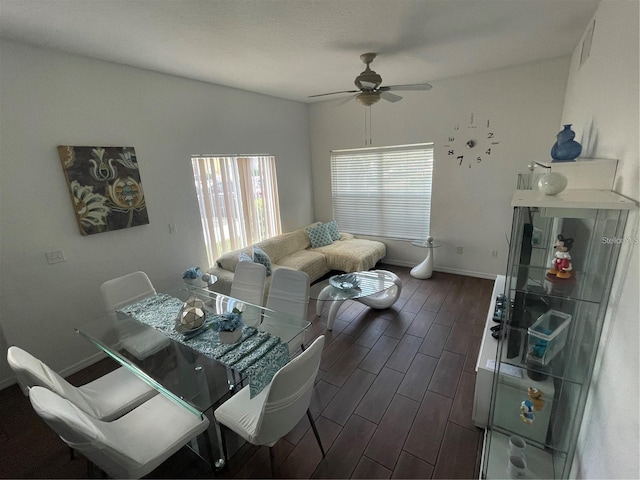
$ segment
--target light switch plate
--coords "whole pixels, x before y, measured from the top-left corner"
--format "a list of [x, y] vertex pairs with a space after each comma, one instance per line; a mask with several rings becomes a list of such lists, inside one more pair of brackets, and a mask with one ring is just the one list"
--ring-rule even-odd
[[54, 250], [56, 251], [51, 251], [45, 252], [45, 256], [49, 265], [62, 262], [66, 262], [67, 260], [64, 254], [63, 250]]

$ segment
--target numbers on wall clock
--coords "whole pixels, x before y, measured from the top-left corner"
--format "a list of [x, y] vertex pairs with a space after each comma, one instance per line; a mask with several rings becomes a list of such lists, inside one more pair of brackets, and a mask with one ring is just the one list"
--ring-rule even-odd
[[451, 134], [447, 135], [447, 142], [443, 145], [446, 149], [448, 158], [454, 159], [458, 166], [462, 167], [471, 168], [474, 166], [479, 166], [491, 158], [494, 152], [494, 148], [500, 143], [496, 136], [492, 123], [490, 119], [485, 119], [478, 121], [473, 113], [471, 113], [467, 122], [463, 124], [456, 124], [453, 128]]

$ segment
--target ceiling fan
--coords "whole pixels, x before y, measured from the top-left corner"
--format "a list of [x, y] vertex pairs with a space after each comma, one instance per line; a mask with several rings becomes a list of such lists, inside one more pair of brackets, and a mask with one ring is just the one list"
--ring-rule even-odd
[[392, 91], [429, 90], [433, 87], [429, 83], [419, 84], [393, 85], [389, 86], [381, 86], [382, 81], [382, 77], [374, 71], [370, 69], [370, 65], [376, 57], [377, 53], [365, 53], [359, 56], [366, 65], [365, 70], [356, 77], [354, 83], [358, 90], [350, 90], [327, 93], [308, 96], [311, 98], [346, 93], [356, 93], [355, 97], [356, 101], [365, 106], [370, 106], [378, 102], [380, 98], [392, 102], [397, 102], [403, 98], [400, 96], [389, 92]]

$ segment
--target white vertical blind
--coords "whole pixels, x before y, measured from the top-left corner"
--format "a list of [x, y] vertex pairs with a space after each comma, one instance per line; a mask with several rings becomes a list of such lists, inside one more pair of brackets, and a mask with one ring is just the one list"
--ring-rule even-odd
[[209, 264], [212, 265], [217, 258], [226, 252], [244, 247], [281, 233], [281, 226], [275, 164], [275, 158], [271, 156], [254, 156], [192, 156], [193, 172], [200, 210]]
[[333, 215], [341, 230], [357, 234], [403, 239], [419, 239], [429, 236], [431, 203], [433, 160], [433, 143], [407, 145], [331, 151], [331, 175], [332, 181]]

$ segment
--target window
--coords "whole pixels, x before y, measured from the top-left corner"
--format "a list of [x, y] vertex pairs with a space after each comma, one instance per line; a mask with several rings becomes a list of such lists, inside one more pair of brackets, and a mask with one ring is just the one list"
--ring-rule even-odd
[[343, 230], [358, 234], [401, 239], [411, 239], [424, 238], [429, 235], [432, 181], [433, 157], [433, 143], [398, 146], [331, 151], [331, 166], [333, 209], [334, 218]]
[[275, 157], [269, 156], [192, 156], [193, 172], [200, 210], [209, 264], [213, 265], [215, 260], [226, 252], [242, 248], [281, 233], [281, 227], [275, 165]]

